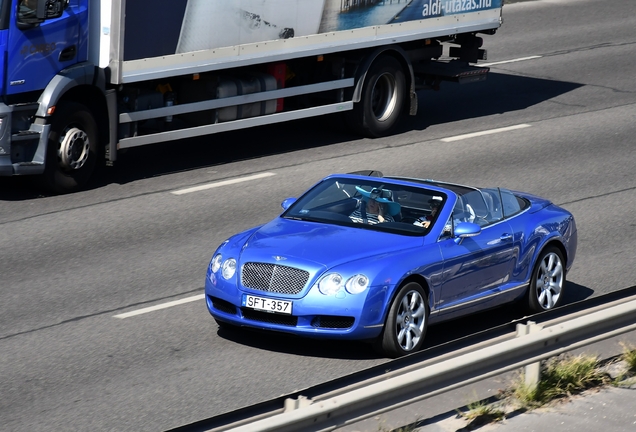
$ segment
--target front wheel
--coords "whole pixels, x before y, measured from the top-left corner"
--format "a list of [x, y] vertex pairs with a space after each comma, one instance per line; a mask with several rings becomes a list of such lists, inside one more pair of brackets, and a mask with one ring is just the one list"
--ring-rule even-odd
[[428, 322], [428, 316], [427, 295], [419, 283], [411, 282], [405, 285], [399, 290], [390, 308], [383, 331], [377, 342], [376, 348], [385, 355], [395, 358], [420, 350], [423, 345]]
[[531, 312], [541, 312], [555, 308], [561, 304], [563, 295], [563, 289], [566, 281], [564, 261], [563, 255], [559, 249], [555, 247], [547, 247], [541, 254], [535, 265], [533, 271], [528, 294], [528, 307]]
[[57, 193], [66, 193], [75, 191], [85, 186], [94, 170], [97, 158], [98, 142], [98, 127], [91, 113], [84, 105], [73, 102], [60, 102], [57, 107], [51, 122], [51, 129], [48, 142], [44, 173], [41, 177], [40, 182], [43, 187]]
[[398, 123], [405, 103], [406, 81], [403, 69], [398, 60], [388, 55], [375, 60], [366, 75], [360, 102], [356, 103], [350, 117], [351, 126], [359, 133], [365, 136], [373, 138], [388, 135]]

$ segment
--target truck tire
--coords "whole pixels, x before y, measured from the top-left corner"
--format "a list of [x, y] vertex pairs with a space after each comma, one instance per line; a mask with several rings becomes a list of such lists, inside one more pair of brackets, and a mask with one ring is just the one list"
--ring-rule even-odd
[[354, 129], [363, 136], [374, 138], [388, 135], [396, 126], [400, 118], [405, 103], [406, 81], [403, 69], [398, 60], [390, 56], [384, 56], [377, 59], [369, 69], [366, 75], [360, 102], [356, 103], [352, 112], [351, 122]]
[[96, 122], [91, 113], [84, 105], [73, 102], [62, 102], [57, 105], [51, 123], [44, 172], [40, 180], [41, 185], [48, 190], [57, 193], [69, 193], [80, 189], [86, 186], [94, 170], [97, 158], [98, 142], [98, 130]]

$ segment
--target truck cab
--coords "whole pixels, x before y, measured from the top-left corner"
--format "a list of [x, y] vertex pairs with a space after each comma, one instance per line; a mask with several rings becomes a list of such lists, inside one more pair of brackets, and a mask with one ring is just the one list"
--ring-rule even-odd
[[[81, 106], [81, 100], [73, 97], [69, 91], [83, 82], [93, 89], [85, 95], [85, 100], [94, 90], [95, 65], [88, 63], [89, 0], [0, 0], [0, 49], [2, 53], [0, 75], [0, 175], [34, 175], [48, 183], [56, 183], [62, 188], [71, 188], [89, 175], [96, 160], [91, 148], [97, 149], [97, 142], [90, 143], [91, 136], [75, 120], [78, 112], [90, 110]], [[50, 168], [62, 166], [62, 172], [51, 169], [47, 172], [47, 159], [51, 161]], [[74, 99], [74, 103], [66, 103], [63, 99]], [[94, 139], [98, 139], [95, 126]], [[82, 90], [75, 89], [76, 94]]]

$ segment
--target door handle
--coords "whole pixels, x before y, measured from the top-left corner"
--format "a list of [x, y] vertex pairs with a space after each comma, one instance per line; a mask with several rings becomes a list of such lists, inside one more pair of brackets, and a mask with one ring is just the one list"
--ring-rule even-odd
[[500, 238], [501, 241], [512, 241], [513, 237], [512, 234], [505, 233], [501, 235]]
[[59, 55], [59, 61], [62, 62], [71, 60], [76, 56], [77, 50], [76, 46], [72, 45], [62, 50]]

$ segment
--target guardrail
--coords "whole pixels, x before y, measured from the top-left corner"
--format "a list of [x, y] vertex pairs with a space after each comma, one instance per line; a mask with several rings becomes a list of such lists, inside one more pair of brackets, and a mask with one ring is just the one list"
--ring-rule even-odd
[[[211, 419], [178, 429], [182, 431], [207, 430], [213, 432], [282, 431], [330, 431], [437, 395], [511, 370], [536, 363], [547, 358], [631, 331], [636, 330], [636, 287], [624, 290], [623, 298], [615, 293], [590, 301], [594, 306], [584, 308], [578, 307], [571, 314], [555, 317], [555, 312], [535, 316], [533, 321], [510, 323], [516, 326], [516, 332], [502, 332], [477, 344], [412, 364], [405, 364], [397, 370], [352, 383], [344, 378], [331, 383], [331, 388], [321, 393], [312, 388], [266, 403], [240, 410], [232, 415], [218, 416], [226, 421], [222, 424]], [[386, 371], [388, 363], [380, 366]]]

